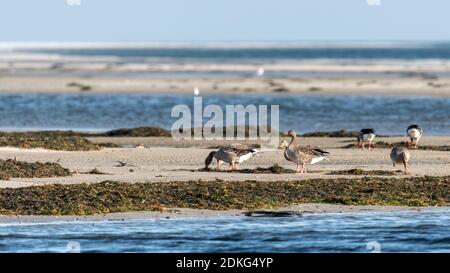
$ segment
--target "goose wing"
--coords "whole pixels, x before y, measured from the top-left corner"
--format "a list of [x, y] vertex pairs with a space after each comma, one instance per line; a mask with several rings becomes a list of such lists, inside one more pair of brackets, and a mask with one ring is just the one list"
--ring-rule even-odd
[[235, 156], [240, 157], [247, 154], [254, 152], [254, 149], [246, 145], [242, 144], [233, 144], [231, 145], [222, 147], [222, 150], [226, 153], [228, 153]]
[[408, 125], [407, 132], [412, 129], [417, 129], [421, 134], [423, 133], [423, 129], [419, 126], [421, 125], [413, 124], [409, 126]]
[[376, 131], [372, 128], [364, 128], [360, 130], [360, 133], [365, 134], [370, 134], [370, 133], [374, 134], [375, 132]]
[[297, 154], [299, 154], [301, 153], [308, 156], [315, 157], [322, 157], [327, 155], [330, 153], [325, 150], [321, 148], [316, 146], [306, 145], [298, 145], [294, 148], [294, 152]]

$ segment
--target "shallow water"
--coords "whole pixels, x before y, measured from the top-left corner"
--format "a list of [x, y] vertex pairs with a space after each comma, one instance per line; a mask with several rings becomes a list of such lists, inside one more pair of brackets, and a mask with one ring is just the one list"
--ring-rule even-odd
[[306, 214], [302, 216], [282, 217], [249, 217], [241, 216], [231, 217], [189, 218], [146, 220], [104, 221], [98, 222], [68, 222], [37, 224], [0, 224], [0, 252], [58, 252], [77, 251], [79, 246], [81, 252], [370, 252], [374, 251], [389, 252], [450, 252], [450, 232], [448, 228], [450, 209], [436, 209], [423, 211], [347, 213], [339, 214]]
[[[219, 104], [224, 110], [226, 105], [247, 104], [280, 105], [280, 130], [294, 129], [299, 133], [318, 131], [326, 131], [343, 129], [356, 130], [366, 127], [374, 127], [379, 134], [389, 134], [404, 135], [406, 127], [413, 122], [421, 124], [427, 135], [450, 135], [450, 98], [400, 97], [366, 96], [310, 96], [288, 95], [277, 96], [267, 95], [215, 95], [203, 97], [203, 105], [212, 104]], [[178, 104], [187, 104], [193, 109], [193, 97], [188, 95], [108, 94], [0, 94], [0, 129], [9, 130], [71, 129], [76, 130], [99, 131], [120, 128], [143, 126], [157, 126], [169, 129], [176, 118], [171, 118], [170, 114], [172, 107]]]
[[125, 61], [139, 61], [151, 63], [170, 62], [191, 62], [195, 61], [202, 62], [270, 62], [282, 60], [329, 59], [340, 60], [363, 60], [386, 59], [404, 60], [427, 59], [450, 59], [450, 44], [446, 43], [414, 44], [407, 46], [398, 46], [394, 45], [381, 47], [339, 46], [334, 46], [330, 44], [326, 46], [294, 46], [285, 48], [279, 47], [265, 47], [255, 48], [249, 47], [245, 48], [219, 47], [215, 48], [175, 47], [152, 47], [130, 48], [123, 47], [119, 48], [54, 48], [27, 50], [28, 52], [50, 54], [68, 56], [88, 56], [117, 57]]

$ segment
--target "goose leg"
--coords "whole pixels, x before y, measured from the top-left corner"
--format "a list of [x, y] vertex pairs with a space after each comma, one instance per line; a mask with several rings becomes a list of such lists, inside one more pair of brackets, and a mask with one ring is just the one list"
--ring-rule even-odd
[[361, 146], [364, 151], [365, 147], [364, 142], [362, 142], [361, 145]]
[[220, 165], [221, 167], [222, 161], [221, 160], [217, 160], [217, 162], [216, 169], [219, 170], [220, 170]]
[[232, 161], [229, 165], [229, 170], [233, 170], [234, 164]]
[[300, 164], [298, 164], [297, 167], [297, 173], [299, 174], [303, 174], [305, 171], [305, 165], [303, 164], [301, 164], [301, 170], [300, 168]]
[[403, 163], [404, 167], [404, 174], [407, 175], [408, 174], [407, 169], [407, 163], [404, 159]]
[[395, 162], [393, 160], [393, 173], [395, 176]]
[[303, 170], [303, 171], [305, 174], [308, 173], [306, 169], [306, 165], [304, 163], [302, 168]]
[[372, 150], [372, 141], [369, 141], [369, 150]]

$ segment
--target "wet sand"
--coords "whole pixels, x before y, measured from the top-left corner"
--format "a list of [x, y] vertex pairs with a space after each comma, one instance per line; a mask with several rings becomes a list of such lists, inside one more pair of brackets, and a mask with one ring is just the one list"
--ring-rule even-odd
[[[57, 93], [77, 92], [90, 93], [100, 92], [105, 93], [133, 93], [192, 94], [193, 88], [199, 88], [202, 94], [262, 94], [345, 95], [426, 96], [450, 96], [450, 61], [382, 61], [329, 61], [321, 60], [277, 62], [264, 64], [226, 63], [221, 64], [195, 63], [121, 63], [114, 59], [97, 59], [93, 57], [63, 57], [53, 58], [46, 56], [37, 57], [33, 55], [18, 56], [8, 53], [0, 54], [0, 92], [34, 92]], [[268, 72], [284, 73], [299, 73], [298, 76], [288, 78], [257, 76], [256, 71], [262, 67]], [[173, 73], [189, 73], [187, 77], [178, 77]], [[206, 77], [205, 73], [220, 73], [213, 77]], [[232, 75], [237, 72], [240, 76]], [[330, 77], [330, 73], [336, 76]]]
[[362, 78], [319, 78], [299, 79], [277, 78], [245, 78], [229, 77], [217, 79], [209, 78], [195, 78], [183, 79], [116, 77], [112, 78], [90, 77], [64, 77], [60, 76], [54, 77], [45, 76], [41, 77], [29, 76], [24, 77], [18, 76], [0, 77], [0, 93], [18, 92], [47, 93], [76, 93], [80, 92], [84, 94], [99, 93], [138, 93], [161, 94], [192, 94], [195, 87], [199, 88], [202, 95], [225, 94], [233, 95], [244, 94], [262, 94], [285, 95], [289, 94], [306, 95], [345, 95], [372, 96], [376, 95], [391, 96], [419, 96], [450, 97], [450, 79], [431, 80], [419, 78], [388, 78], [384, 79]]
[[[162, 212], [154, 211], [125, 212], [121, 213], [113, 213], [98, 215], [90, 215], [82, 216], [78, 215], [50, 216], [0, 215], [0, 224], [19, 223], [25, 224], [36, 223], [69, 222], [112, 221], [139, 220], [152, 220], [167, 219], [188, 218], [192, 217], [199, 218], [233, 216], [244, 216], [245, 210], [218, 210], [196, 209], [175, 208], [169, 209]], [[287, 212], [295, 214], [339, 213], [354, 213], [377, 212], [412, 211], [416, 211], [429, 210], [434, 208], [393, 206], [371, 206], [361, 205], [361, 206], [307, 203], [271, 210], [262, 210], [269, 212]]]

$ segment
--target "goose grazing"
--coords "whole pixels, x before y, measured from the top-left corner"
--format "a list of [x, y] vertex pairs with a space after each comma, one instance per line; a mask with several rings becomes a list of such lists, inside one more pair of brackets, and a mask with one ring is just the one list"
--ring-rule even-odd
[[253, 156], [259, 152], [257, 150], [246, 145], [240, 144], [231, 144], [233, 145], [223, 146], [217, 151], [210, 152], [205, 161], [205, 168], [207, 170], [213, 159], [217, 159], [217, 165], [216, 169], [220, 169], [221, 163], [225, 162], [229, 164], [229, 170], [236, 170], [240, 169], [240, 163], [241, 163], [249, 159]]
[[408, 126], [407, 131], [407, 135], [410, 139], [410, 141], [408, 141], [408, 147], [418, 148], [417, 147], [418, 143], [420, 139], [423, 134], [423, 130], [419, 125], [415, 124]]
[[291, 136], [290, 144], [285, 140], [282, 141], [279, 148], [285, 148], [284, 155], [285, 159], [289, 161], [293, 162], [297, 164], [297, 173], [301, 174], [303, 173], [307, 173], [306, 164], [314, 164], [321, 161], [325, 159], [329, 160], [325, 157], [330, 153], [318, 147], [307, 145], [297, 145], [296, 139], [296, 135], [295, 131], [291, 130], [283, 135]]
[[[404, 174], [407, 174], [407, 166], [410, 158], [410, 154], [407, 148], [403, 147], [395, 147], [391, 150], [390, 157], [393, 163], [393, 167], [395, 168], [396, 163], [402, 163], [404, 166]], [[395, 169], [394, 172], [395, 174]]]
[[373, 147], [372, 148], [372, 143], [376, 135], [375, 134], [375, 130], [372, 128], [363, 128], [365, 129], [361, 129], [358, 136], [358, 146], [364, 149], [364, 146], [367, 141], [369, 145], [369, 149], [370, 151]]

